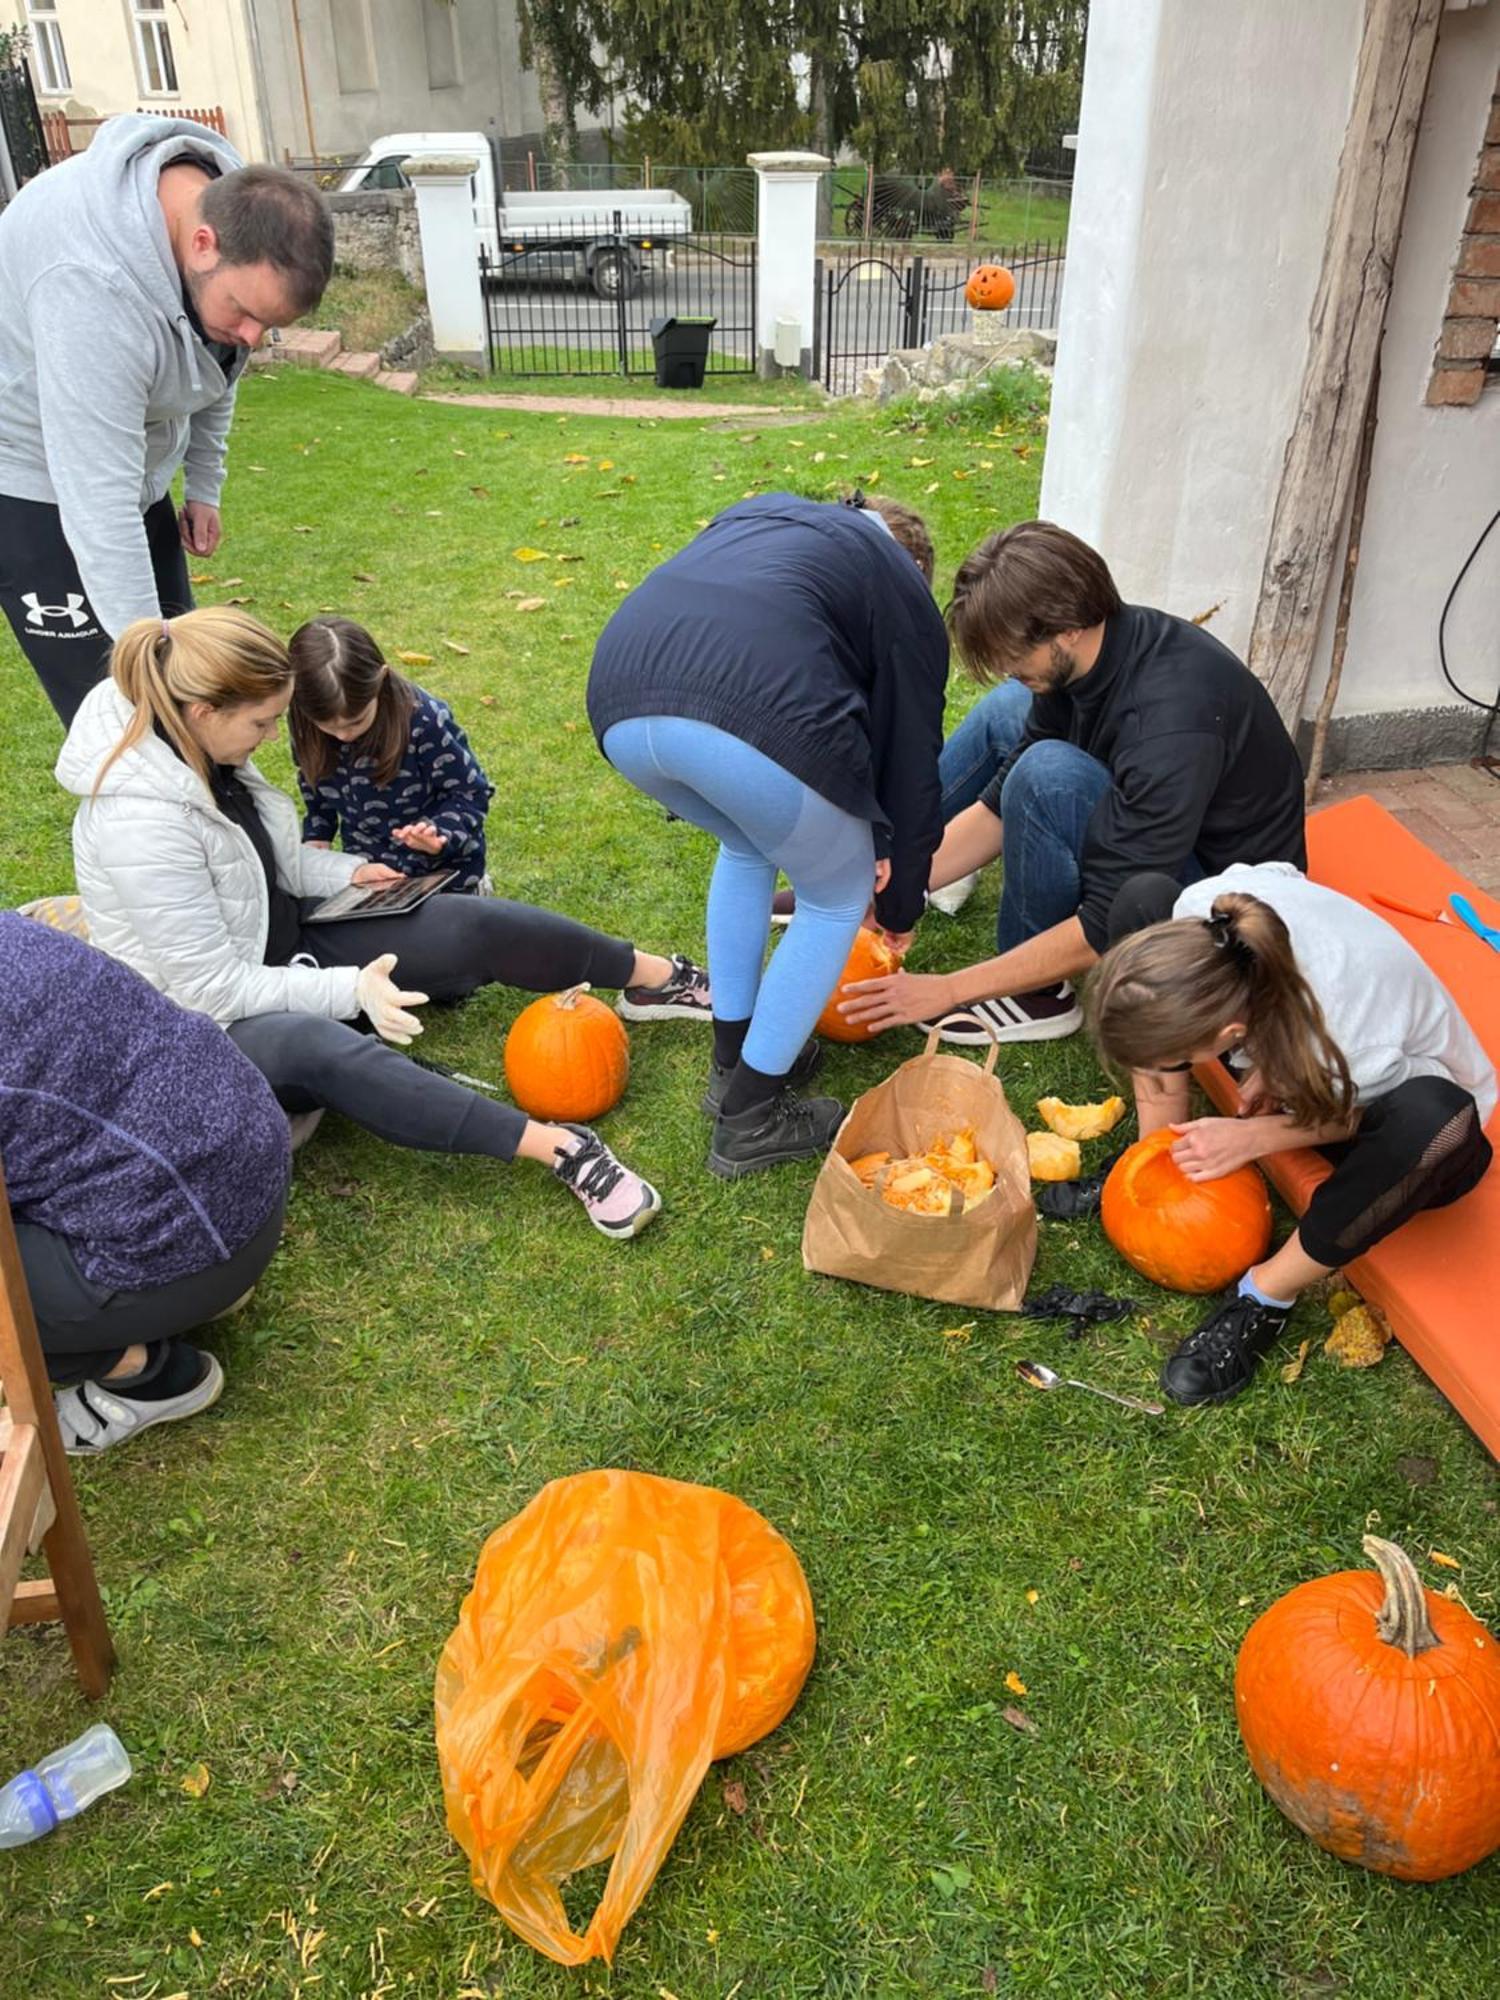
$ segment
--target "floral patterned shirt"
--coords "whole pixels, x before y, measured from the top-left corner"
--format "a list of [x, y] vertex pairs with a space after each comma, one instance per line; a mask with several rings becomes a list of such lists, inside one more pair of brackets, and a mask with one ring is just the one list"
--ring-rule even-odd
[[[413, 876], [451, 867], [460, 871], [450, 890], [472, 892], [485, 874], [485, 817], [494, 790], [445, 702], [417, 687], [407, 746], [395, 778], [387, 785], [376, 784], [369, 757], [354, 755], [351, 746], [341, 744], [335, 769], [313, 789], [299, 771], [299, 783], [305, 806], [303, 840], [332, 841], [341, 830], [343, 848]], [[391, 839], [392, 829], [427, 819], [444, 839], [443, 851], [433, 856], [404, 846]]]

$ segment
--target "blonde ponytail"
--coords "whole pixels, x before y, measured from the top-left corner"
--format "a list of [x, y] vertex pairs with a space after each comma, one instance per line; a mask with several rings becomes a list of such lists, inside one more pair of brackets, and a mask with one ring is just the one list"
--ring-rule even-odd
[[158, 727], [185, 763], [208, 787], [212, 763], [187, 727], [183, 711], [188, 703], [199, 701], [219, 710], [279, 695], [293, 677], [285, 644], [260, 622], [231, 607], [205, 607], [168, 620], [151, 618], [134, 621], [119, 637], [111, 653], [110, 674], [134, 710], [125, 730], [96, 773], [91, 795], [96, 797], [106, 774], [118, 758]]
[[1244, 1021], [1246, 1045], [1270, 1095], [1282, 1102], [1298, 1125], [1314, 1128], [1344, 1122], [1353, 1110], [1354, 1090], [1346, 1058], [1330, 1037], [1320, 1004], [1297, 965], [1285, 923], [1269, 905], [1242, 891], [1218, 895], [1207, 919], [1176, 919], [1152, 926], [1118, 943], [1105, 954], [1090, 984], [1087, 1005], [1090, 1029], [1105, 1062], [1131, 1071], [1158, 1068], [1211, 1045], [1229, 1022]]

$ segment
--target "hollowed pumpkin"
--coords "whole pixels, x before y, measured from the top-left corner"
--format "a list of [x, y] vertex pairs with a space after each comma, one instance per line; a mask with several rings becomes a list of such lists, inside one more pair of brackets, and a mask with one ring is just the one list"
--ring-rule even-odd
[[902, 958], [892, 951], [877, 932], [861, 927], [856, 936], [838, 985], [817, 1020], [814, 1028], [818, 1034], [838, 1043], [853, 1044], [868, 1041], [876, 1031], [862, 1023], [852, 1023], [838, 1011], [838, 1002], [846, 996], [845, 989], [848, 984], [891, 974], [900, 969]]
[[1410, 1559], [1393, 1543], [1365, 1535], [1362, 1546], [1381, 1572], [1345, 1571], [1304, 1583], [1275, 1602], [1249, 1629], [1238, 1656], [1234, 1695], [1240, 1729], [1255, 1774], [1281, 1811], [1317, 1844], [1341, 1858], [1404, 1880], [1435, 1881], [1463, 1871], [1500, 1848], [1500, 1644], [1464, 1606], [1423, 1587]]
[[1169, 1154], [1178, 1135], [1167, 1126], [1130, 1146], [1106, 1179], [1101, 1200], [1101, 1222], [1111, 1243], [1139, 1273], [1167, 1289], [1206, 1294], [1223, 1288], [1265, 1255], [1271, 1238], [1272, 1214], [1265, 1183], [1255, 1166], [1246, 1165], [1213, 1182], [1195, 1182], [1183, 1174]]
[[1015, 294], [1015, 280], [1011, 271], [1002, 265], [981, 264], [970, 274], [965, 289], [966, 302], [972, 307], [981, 310], [1003, 310], [1011, 304]]
[[612, 1108], [624, 1094], [629, 1072], [629, 1041], [620, 1017], [580, 986], [535, 1000], [518, 1016], [511, 1029], [503, 1052], [506, 1081], [516, 1104], [534, 1118], [552, 1122], [586, 1122]]

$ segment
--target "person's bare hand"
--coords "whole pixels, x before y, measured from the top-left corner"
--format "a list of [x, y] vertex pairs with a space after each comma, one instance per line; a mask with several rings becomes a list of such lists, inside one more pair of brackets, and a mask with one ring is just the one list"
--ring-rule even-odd
[[948, 976], [912, 974], [903, 970], [880, 978], [850, 983], [842, 989], [844, 997], [838, 1001], [839, 1010], [851, 1024], [864, 1026], [874, 1032], [940, 1017], [955, 1007]]
[[179, 517], [179, 529], [183, 547], [190, 553], [203, 558], [211, 557], [219, 545], [223, 533], [219, 507], [200, 501], [189, 501], [184, 504]]
[[353, 885], [360, 886], [377, 886], [397, 883], [405, 879], [401, 872], [384, 864], [370, 862], [361, 865], [350, 878]]
[[1170, 1129], [1179, 1135], [1171, 1150], [1171, 1156], [1186, 1178], [1195, 1181], [1211, 1181], [1225, 1176], [1259, 1156], [1256, 1135], [1245, 1122], [1230, 1118], [1209, 1117], [1171, 1125]]
[[430, 821], [423, 820], [392, 830], [392, 839], [417, 851], [432, 855], [440, 853], [445, 845], [443, 837]]

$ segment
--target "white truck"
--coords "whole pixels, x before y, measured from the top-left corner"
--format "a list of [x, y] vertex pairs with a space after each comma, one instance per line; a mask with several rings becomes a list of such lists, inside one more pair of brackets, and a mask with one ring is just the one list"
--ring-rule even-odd
[[675, 190], [506, 191], [497, 187], [491, 142], [480, 132], [418, 132], [386, 135], [374, 141], [337, 182], [337, 192], [394, 189], [409, 185], [401, 163], [411, 157], [475, 156], [479, 164], [471, 181], [477, 250], [483, 249], [492, 281], [519, 278], [590, 283], [600, 298], [632, 297], [639, 291], [656, 258], [669, 259], [672, 247], [692, 233], [692, 205]]

